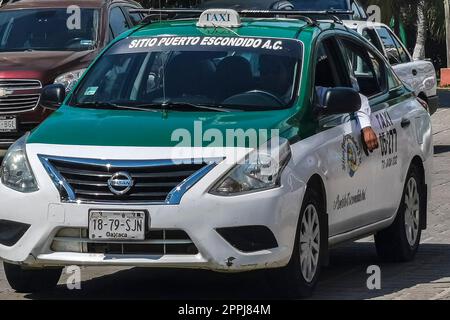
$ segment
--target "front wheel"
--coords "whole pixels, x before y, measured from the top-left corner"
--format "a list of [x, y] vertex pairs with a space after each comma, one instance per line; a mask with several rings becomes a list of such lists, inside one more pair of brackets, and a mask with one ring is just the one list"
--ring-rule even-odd
[[308, 190], [305, 197], [298, 224], [293, 253], [290, 262], [286, 267], [267, 271], [268, 278], [271, 285], [280, 295], [291, 298], [303, 298], [311, 296], [316, 286], [320, 273], [322, 257], [322, 239], [324, 223], [323, 222], [323, 211], [319, 195], [313, 190]]
[[6, 277], [12, 289], [18, 292], [23, 293], [28, 293], [39, 292], [52, 289], [56, 287], [59, 280], [62, 272], [62, 268], [44, 269], [25, 269], [20, 266], [4, 262], [4, 269]]
[[423, 202], [425, 200], [422, 180], [420, 172], [417, 167], [413, 165], [410, 169], [408, 173], [399, 209], [394, 223], [387, 229], [380, 232], [375, 235], [375, 242], [378, 255], [382, 260], [390, 262], [404, 262], [411, 261], [415, 256], [419, 246], [421, 235], [421, 223], [420, 219], [424, 216], [421, 211], [426, 207]]

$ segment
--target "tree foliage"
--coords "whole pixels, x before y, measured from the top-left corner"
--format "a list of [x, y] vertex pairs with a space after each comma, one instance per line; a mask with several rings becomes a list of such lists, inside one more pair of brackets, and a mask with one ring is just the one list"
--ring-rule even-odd
[[[382, 22], [390, 25], [392, 21], [395, 21], [393, 30], [399, 35], [399, 23], [403, 24], [409, 36], [407, 45], [411, 53], [416, 45], [418, 27], [417, 23], [418, 21], [417, 8], [420, 0], [363, 0], [359, 1], [365, 6], [372, 5], [378, 5], [381, 9]], [[426, 37], [426, 56], [432, 59], [437, 69], [446, 65], [446, 52], [445, 37], [446, 39], [444, 1], [442, 0], [425, 0], [425, 29], [427, 30]]]

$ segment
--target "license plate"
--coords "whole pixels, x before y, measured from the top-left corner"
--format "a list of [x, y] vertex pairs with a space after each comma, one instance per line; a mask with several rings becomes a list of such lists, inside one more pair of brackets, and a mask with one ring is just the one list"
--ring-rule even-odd
[[0, 116], [0, 132], [13, 132], [17, 131], [17, 121], [16, 117], [12, 116]]
[[89, 212], [89, 238], [92, 240], [145, 240], [145, 221], [146, 214], [142, 211], [105, 211], [93, 210]]

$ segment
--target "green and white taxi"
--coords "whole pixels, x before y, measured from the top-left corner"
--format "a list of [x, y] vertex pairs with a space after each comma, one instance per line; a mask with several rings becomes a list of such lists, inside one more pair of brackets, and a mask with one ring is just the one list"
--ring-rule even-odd
[[[433, 150], [430, 117], [411, 91], [402, 84], [384, 57], [361, 36], [349, 30], [338, 21], [319, 21], [303, 16], [301, 12], [210, 10], [204, 11], [153, 11], [166, 20], [145, 22], [116, 39], [93, 63], [68, 97], [60, 84], [43, 88], [41, 104], [57, 110], [50, 118], [11, 147], [2, 163], [0, 190], [0, 254], [10, 286], [19, 291], [37, 291], [55, 286], [65, 265], [162, 267], [206, 269], [221, 272], [237, 272], [267, 269], [268, 279], [285, 294], [303, 296], [311, 294], [317, 282], [321, 267], [327, 263], [329, 248], [341, 243], [374, 234], [377, 251], [382, 259], [397, 261], [412, 260], [417, 251], [426, 220]], [[366, 152], [355, 112], [361, 108], [361, 94], [370, 99], [371, 123], [381, 147], [372, 153]], [[323, 102], [318, 102], [317, 87], [328, 88]]]

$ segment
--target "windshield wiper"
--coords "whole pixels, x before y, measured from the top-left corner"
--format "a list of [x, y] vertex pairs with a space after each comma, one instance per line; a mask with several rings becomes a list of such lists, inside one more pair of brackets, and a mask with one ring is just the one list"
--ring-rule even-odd
[[214, 106], [197, 104], [184, 102], [175, 102], [167, 101], [160, 104], [142, 104], [133, 106], [139, 108], [157, 108], [165, 110], [169, 110], [188, 111], [193, 109], [195, 110], [223, 112], [230, 112], [241, 111], [234, 109], [230, 109], [219, 106]]
[[145, 111], [149, 111], [153, 112], [157, 111], [155, 109], [147, 108], [136, 106], [130, 106], [120, 105], [115, 103], [105, 102], [87, 102], [85, 103], [80, 103], [75, 105], [76, 107], [85, 108], [106, 109], [120, 109], [124, 110]]
[[154, 112], [158, 110], [176, 110], [183, 111], [196, 110], [222, 112], [238, 112], [242, 110], [224, 108], [219, 106], [215, 106], [201, 105], [183, 102], [168, 102], [156, 104], [140, 104], [128, 106], [115, 103], [107, 102], [95, 102], [90, 102], [75, 104], [76, 107], [84, 108], [107, 109], [121, 109], [125, 110], [146, 111], [150, 111]]

